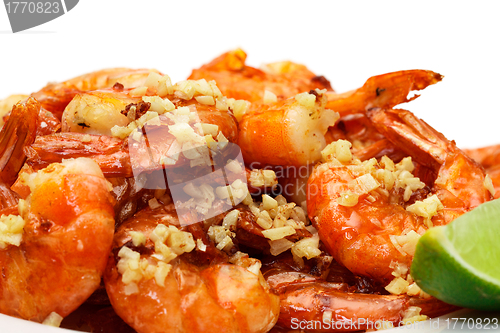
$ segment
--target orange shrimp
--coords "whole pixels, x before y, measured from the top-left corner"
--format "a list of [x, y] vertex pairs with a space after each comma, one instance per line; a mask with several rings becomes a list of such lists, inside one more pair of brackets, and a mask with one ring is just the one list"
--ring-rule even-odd
[[25, 201], [19, 201], [19, 214], [3, 215], [0, 219], [4, 225], [0, 245], [0, 264], [3, 273], [0, 277], [0, 313], [40, 322], [53, 312], [64, 317], [76, 309], [98, 288], [111, 246], [114, 228], [113, 209], [113, 200], [110, 195], [108, 185], [97, 165], [91, 159], [81, 158], [65, 161], [61, 164], [53, 164], [39, 172], [22, 176], [32, 192]]
[[305, 267], [298, 267], [289, 255], [281, 255], [277, 258], [264, 258], [263, 263], [263, 273], [272, 290], [280, 296], [280, 316], [276, 327], [291, 329], [303, 329], [309, 332], [330, 332], [334, 329], [342, 332], [372, 329], [375, 324], [380, 325], [382, 321], [398, 326], [411, 315], [412, 306], [420, 308], [420, 314], [433, 317], [452, 311], [457, 308], [433, 298], [422, 299], [405, 295], [386, 295], [386, 291], [379, 285], [369, 278], [357, 276], [326, 256], [315, 262], [309, 261]]
[[[152, 210], [148, 208], [138, 213], [120, 226], [115, 235], [113, 254], [109, 259], [104, 279], [107, 291], [114, 309], [121, 318], [139, 332], [268, 332], [274, 325], [278, 317], [279, 309], [278, 297], [270, 292], [267, 284], [262, 277], [240, 266], [225, 263], [217, 260], [208, 266], [197, 259], [199, 252], [202, 257], [209, 246], [203, 245], [204, 250], [197, 249], [191, 233], [179, 230], [179, 222], [174, 207], [170, 205]], [[140, 263], [136, 268], [134, 262]]]
[[144, 84], [150, 72], [160, 73], [157, 70], [150, 69], [110, 68], [89, 73], [76, 77], [60, 83], [51, 83], [37, 92], [30, 95], [35, 98], [41, 103], [43, 108], [52, 112], [59, 120], [64, 110], [76, 94], [83, 92], [107, 88], [111, 87], [117, 83], [126, 88], [130, 88], [140, 86]]
[[298, 64], [288, 61], [273, 63], [265, 65], [263, 69], [257, 69], [246, 65], [245, 62], [247, 55], [242, 49], [238, 49], [225, 53], [198, 69], [194, 69], [188, 79], [198, 79], [215, 80], [222, 93], [229, 98], [242, 99], [252, 102], [263, 103], [264, 95], [266, 90], [271, 92], [277, 96], [278, 100], [283, 100], [300, 93], [316, 89], [323, 89], [332, 90], [331, 86], [327, 79], [322, 76], [318, 76], [313, 73], [303, 65]]
[[[363, 163], [352, 159], [346, 151], [327, 162], [316, 167], [308, 182], [308, 214], [318, 230], [320, 237], [333, 257], [354, 273], [371, 277], [387, 284], [393, 277], [393, 262], [409, 267], [413, 253], [411, 237], [416, 237], [432, 225], [443, 225], [480, 204], [491, 199], [492, 195], [484, 185], [485, 175], [484, 170], [441, 134], [408, 111], [375, 109], [367, 113], [376, 128], [390, 141], [423, 167], [415, 170], [416, 175], [432, 172], [432, 177], [425, 177], [427, 184], [411, 174], [415, 166], [407, 158], [395, 166], [391, 159], [371, 160]], [[430, 215], [424, 208], [433, 206], [434, 210]]]
[[411, 101], [420, 95], [416, 95], [410, 98], [407, 97], [410, 92], [414, 90], [421, 90], [442, 80], [443, 76], [437, 73], [426, 70], [404, 70], [380, 75], [369, 78], [362, 87], [355, 90], [339, 94], [332, 92], [326, 92], [328, 99], [328, 103], [326, 107], [339, 113], [341, 117], [349, 114], [363, 112], [373, 107], [391, 108], [399, 104]]
[[304, 166], [315, 163], [321, 158], [320, 152], [326, 145], [325, 135], [329, 126], [333, 125], [338, 118], [338, 114], [325, 108], [326, 98], [324, 94], [313, 91], [309, 93], [303, 93], [281, 102], [267, 106], [263, 106], [259, 109], [245, 114], [239, 124], [240, 132], [238, 142], [241, 148], [245, 162], [253, 167], [265, 165]]

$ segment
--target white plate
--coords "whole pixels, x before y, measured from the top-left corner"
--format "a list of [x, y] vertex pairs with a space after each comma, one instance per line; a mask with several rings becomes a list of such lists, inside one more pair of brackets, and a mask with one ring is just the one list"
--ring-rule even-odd
[[[454, 332], [456, 331], [465, 332], [500, 332], [500, 312], [484, 312], [466, 309], [462, 309], [440, 317], [406, 326], [383, 331], [387, 333], [400, 333], [404, 332], [421, 333]], [[63, 333], [78, 332], [71, 330], [52, 327], [0, 314], [0, 333]], [[478, 328], [481, 323], [482, 329]]]

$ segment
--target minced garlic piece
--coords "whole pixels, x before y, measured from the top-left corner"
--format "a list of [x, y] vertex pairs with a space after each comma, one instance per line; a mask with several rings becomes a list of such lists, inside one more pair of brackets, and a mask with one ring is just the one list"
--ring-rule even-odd
[[296, 233], [296, 231], [293, 227], [289, 226], [284, 226], [284, 227], [268, 229], [267, 230], [263, 230], [262, 233], [265, 237], [271, 240], [274, 240], [281, 239], [294, 234]]
[[165, 286], [164, 283], [166, 277], [169, 273], [171, 271], [172, 267], [171, 265], [160, 261], [155, 271], [154, 277], [157, 285], [163, 287]]
[[196, 101], [201, 104], [206, 105], [215, 105], [215, 101], [213, 97], [211, 96], [198, 96], [194, 98], [196, 99]]
[[152, 111], [156, 112], [160, 114], [174, 110], [175, 108], [174, 104], [167, 98], [162, 99], [161, 97], [157, 96], [143, 96], [142, 99], [145, 103], [146, 102], [150, 103], [150, 107], [149, 110]]
[[275, 171], [271, 170], [261, 169], [254, 169], [250, 171], [249, 181], [251, 186], [256, 187], [273, 187], [277, 185], [278, 183], [277, 177]]
[[420, 313], [422, 309], [419, 307], [414, 306], [410, 306], [407, 310], [404, 311], [403, 315], [402, 324], [405, 325], [411, 324], [415, 322], [427, 320], [428, 316], [424, 315], [420, 315]]
[[495, 196], [495, 192], [496, 192], [491, 179], [489, 175], [486, 175], [483, 183], [484, 187], [490, 192], [492, 196]]
[[215, 138], [217, 136], [219, 128], [218, 129], [218, 125], [213, 124], [201, 123], [201, 127], [204, 135], [210, 135]]
[[310, 94], [307, 92], [303, 92], [305, 93], [300, 93], [295, 96], [295, 100], [301, 105], [307, 108], [313, 108], [316, 101], [316, 97], [314, 94]]
[[390, 265], [388, 266], [394, 270], [391, 274], [396, 277], [399, 277], [406, 276], [408, 272], [408, 266], [405, 264], [393, 261], [392, 261]]
[[233, 113], [238, 122], [242, 120], [243, 115], [247, 113], [249, 109], [251, 104], [248, 101], [244, 100], [235, 100], [231, 98], [232, 99], [227, 99], [227, 104], [233, 111]]
[[223, 220], [222, 226], [227, 229], [232, 231], [236, 230], [237, 223], [240, 213], [240, 211], [235, 209], [235, 210], [230, 211], [228, 214], [227, 213]]
[[269, 105], [269, 104], [273, 104], [277, 102], [277, 97], [273, 92], [266, 90], [265, 89], [263, 99], [263, 103]]
[[316, 232], [312, 237], [304, 238], [294, 244], [291, 250], [293, 255], [299, 257], [305, 257], [309, 259], [319, 256], [321, 254], [321, 250], [319, 248], [319, 236]]
[[322, 317], [322, 322], [325, 323], [329, 323], [331, 322], [333, 317], [332, 315], [333, 315], [332, 311], [324, 311]]
[[294, 244], [294, 243], [284, 238], [280, 239], [274, 240], [268, 241], [270, 245], [270, 253], [274, 256], [276, 256], [290, 249], [291, 249]]
[[62, 321], [64, 318], [57, 313], [55, 312], [51, 312], [44, 320], [41, 324], [55, 327], [60, 327], [60, 325]]
[[148, 203], [149, 207], [153, 210], [157, 208], [161, 207], [161, 205], [156, 198], [153, 198], [148, 201]]
[[421, 290], [419, 286], [414, 282], [415, 283], [410, 284], [407, 289], [407, 295], [411, 296], [415, 296], [419, 294], [420, 294]]
[[132, 239], [132, 241], [133, 245], [137, 247], [145, 244], [146, 242], [146, 237], [142, 232], [130, 231], [129, 233]]
[[421, 236], [413, 230], [411, 230], [405, 235], [398, 236], [392, 235], [389, 236], [392, 243], [400, 253], [404, 255], [408, 255], [413, 256], [419, 239]]
[[409, 285], [408, 281], [400, 277], [396, 277], [384, 288], [389, 292], [394, 295], [400, 295], [406, 292]]
[[327, 161], [332, 157], [336, 159], [342, 163], [348, 163], [352, 161], [352, 154], [350, 150], [352, 146], [351, 142], [344, 140], [338, 140], [331, 143], [324, 148], [321, 152], [323, 161]]
[[241, 173], [243, 170], [243, 168], [241, 164], [236, 160], [228, 160], [228, 162], [225, 167], [228, 170], [233, 173]]
[[[413, 204], [407, 207], [406, 210], [415, 214], [424, 217], [428, 221], [426, 224], [432, 223], [429, 220], [439, 212], [437, 211], [444, 209], [443, 205], [437, 196], [435, 194], [421, 201], [417, 201]], [[431, 226], [433, 225], [429, 225], [429, 227]]]
[[228, 105], [226, 101], [225, 100], [217, 99], [215, 105], [218, 110], [223, 111], [227, 111], [228, 109]]
[[131, 90], [129, 93], [131, 97], [140, 97], [146, 94], [148, 89], [149, 88], [145, 86], [141, 86]]
[[157, 94], [162, 97], [173, 94], [173, 86], [170, 78], [168, 75], [164, 75], [159, 79], [158, 84], [156, 88], [157, 90]]
[[278, 202], [273, 198], [266, 194], [263, 194], [262, 197], [262, 209], [267, 210], [273, 209], [278, 207]]
[[361, 194], [366, 194], [380, 187], [380, 184], [371, 174], [367, 173], [356, 178], [355, 180], [357, 189], [356, 193]]
[[25, 220], [21, 216], [15, 215], [0, 215], [0, 248], [2, 249], [9, 245], [19, 246], [22, 240], [23, 230], [25, 224]]
[[210, 226], [210, 227], [207, 233], [209, 237], [213, 242], [217, 244], [216, 246], [219, 250], [230, 251], [234, 244], [232, 239], [236, 235], [227, 228], [223, 226]]

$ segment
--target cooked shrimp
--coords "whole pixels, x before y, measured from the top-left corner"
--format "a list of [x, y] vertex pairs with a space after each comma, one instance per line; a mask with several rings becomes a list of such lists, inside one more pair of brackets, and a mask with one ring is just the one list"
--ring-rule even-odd
[[[106, 288], [112, 304], [117, 314], [139, 332], [267, 332], [275, 325], [279, 311], [278, 297], [270, 292], [266, 282], [262, 277], [240, 266], [223, 263], [201, 264], [187, 256], [196, 246], [191, 233], [179, 230], [179, 221], [172, 206], [166, 208], [148, 209], [140, 212], [120, 226], [115, 235], [113, 254], [109, 259], [105, 275]], [[199, 244], [196, 252], [201, 251]]]
[[323, 89], [332, 90], [329, 82], [322, 76], [318, 76], [313, 73], [303, 65], [298, 64], [288, 61], [273, 63], [265, 65], [261, 70], [246, 65], [245, 62], [247, 55], [242, 49], [237, 49], [232, 51], [225, 53], [198, 69], [193, 70], [189, 78], [192, 79], [198, 79], [215, 80], [223, 95], [229, 98], [241, 99], [246, 100], [251, 102], [262, 103], [266, 91], [270, 92], [276, 96], [278, 100], [283, 100], [300, 93], [316, 89]]
[[35, 168], [66, 158], [84, 156], [92, 158], [99, 164], [106, 176], [119, 177], [130, 177], [142, 172], [176, 167], [187, 164], [196, 164], [197, 159], [202, 157], [200, 151], [212, 143], [219, 142], [221, 149], [226, 142], [237, 142], [238, 130], [236, 121], [226, 102], [226, 98], [221, 95], [216, 86], [205, 81], [184, 81], [172, 87], [168, 76], [151, 75], [153, 83], [136, 94], [132, 90], [118, 89], [78, 93], [64, 111], [62, 125], [63, 133], [41, 136], [27, 151], [29, 158], [28, 163]]
[[246, 113], [239, 123], [240, 133], [238, 142], [242, 150], [245, 162], [253, 167], [260, 165], [270, 165], [301, 166], [316, 163], [321, 157], [320, 151], [326, 146], [325, 135], [329, 126], [333, 125], [338, 118], [338, 114], [328, 109], [325, 109], [326, 99], [325, 95], [316, 91], [309, 93], [301, 93], [292, 98]]
[[40, 110], [40, 104], [32, 98], [23, 103], [19, 102], [13, 108], [12, 113], [7, 122], [0, 132], [0, 182], [8, 186], [12, 185], [16, 179], [19, 171], [23, 165], [26, 158], [23, 149], [31, 144], [35, 140], [38, 118], [38, 114]]
[[[378, 130], [389, 140], [413, 159], [404, 159], [396, 166], [387, 156], [379, 161], [374, 159], [362, 163], [352, 158], [348, 145], [338, 142], [322, 153], [329, 156], [329, 161], [316, 167], [308, 182], [308, 214], [318, 230], [322, 240], [333, 257], [354, 273], [370, 277], [386, 283], [393, 279], [394, 263], [409, 267], [418, 235], [433, 225], [443, 225], [480, 204], [493, 198], [484, 185], [485, 175], [483, 169], [456, 147], [454, 143], [409, 112], [402, 110], [378, 110], [369, 111], [369, 116]], [[424, 167], [415, 170], [415, 174], [432, 172], [434, 177], [426, 184], [412, 174], [414, 167], [412, 160]]]
[[60, 119], [63, 112], [66, 107], [71, 101], [75, 95], [82, 92], [108, 88], [112, 87], [118, 82], [122, 88], [131, 88], [141, 86], [144, 84], [150, 72], [158, 73], [158, 71], [151, 69], [112, 68], [93, 72], [82, 75], [60, 83], [50, 83], [39, 91], [32, 94], [31, 96], [36, 98], [41, 103], [43, 108], [53, 113], [56, 117]]
[[19, 215], [1, 216], [1, 222], [7, 228], [2, 228], [0, 256], [0, 264], [3, 273], [0, 277], [0, 313], [41, 322], [53, 311], [63, 317], [68, 315], [83, 303], [100, 284], [101, 278], [111, 246], [114, 231], [113, 202], [106, 182], [98, 166], [90, 159], [81, 158], [73, 160], [67, 160], [60, 164], [53, 164], [39, 172], [23, 176], [31, 192], [27, 199], [19, 203]]
[[280, 296], [280, 315], [277, 325], [289, 329], [304, 329], [308, 332], [331, 332], [335, 327], [335, 331], [355, 331], [373, 328], [374, 324], [380, 325], [382, 321], [397, 326], [414, 315], [415, 306], [420, 309], [420, 315], [435, 317], [454, 310], [454, 306], [448, 305], [433, 298], [422, 299], [405, 295], [386, 295], [386, 291], [374, 281], [369, 278], [357, 276], [334, 261], [328, 255], [320, 256], [316, 262], [310, 260], [305, 267], [299, 267], [289, 255], [281, 255], [277, 257], [263, 259], [263, 274], [273, 291]]
[[362, 87], [355, 90], [344, 93], [338, 94], [334, 92], [327, 92], [328, 102], [326, 107], [339, 113], [341, 117], [348, 114], [363, 112], [373, 107], [390, 108], [402, 103], [408, 102], [420, 96], [416, 95], [410, 98], [407, 97], [410, 92], [416, 90], [421, 90], [442, 80], [443, 76], [437, 73], [426, 70], [406, 70], [376, 76], [369, 78]]

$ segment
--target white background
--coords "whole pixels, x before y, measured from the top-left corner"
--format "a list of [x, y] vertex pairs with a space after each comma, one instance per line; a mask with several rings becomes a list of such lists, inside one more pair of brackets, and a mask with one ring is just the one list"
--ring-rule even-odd
[[499, 63], [500, 1], [354, 1], [238, 1], [80, 0], [79, 4], [64, 16], [24, 32], [12, 34], [5, 9], [0, 7], [0, 99], [12, 93], [28, 93], [38, 90], [48, 82], [64, 80], [83, 73], [106, 67], [152, 67], [170, 75], [174, 81], [185, 79], [192, 69], [233, 48], [242, 47], [248, 54], [248, 64], [258, 67], [261, 63], [282, 60], [290, 60], [305, 64], [316, 73], [327, 76], [336, 91], [341, 92], [360, 87], [369, 76], [405, 69], [431, 69], [446, 76], [442, 82], [423, 91], [421, 98], [401, 106], [409, 109], [464, 148], [500, 143], [500, 136], [497, 131], [500, 109], [498, 102], [500, 69]]

